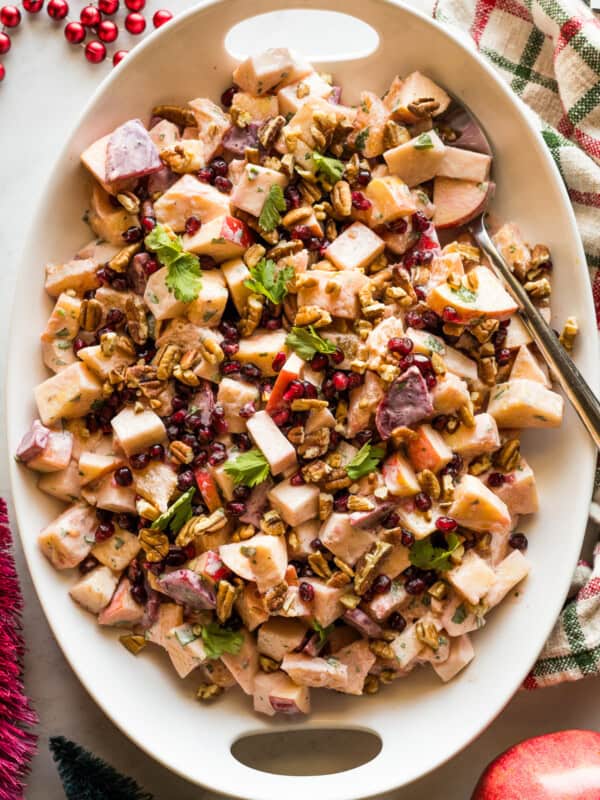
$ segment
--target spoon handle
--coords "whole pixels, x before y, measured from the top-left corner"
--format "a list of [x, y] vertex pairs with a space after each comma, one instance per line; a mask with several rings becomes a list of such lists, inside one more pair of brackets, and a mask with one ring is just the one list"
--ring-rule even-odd
[[521, 319], [584, 425], [598, 448], [600, 449], [600, 402], [559, 341], [552, 329], [544, 319], [493, 243], [486, 229], [482, 215], [470, 225], [471, 232], [480, 247], [488, 257], [496, 273], [506, 284], [509, 292], [518, 305]]

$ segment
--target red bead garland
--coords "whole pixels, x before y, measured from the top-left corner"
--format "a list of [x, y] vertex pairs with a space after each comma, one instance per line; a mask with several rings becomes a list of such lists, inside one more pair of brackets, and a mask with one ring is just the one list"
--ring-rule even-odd
[[83, 8], [80, 13], [80, 19], [82, 24], [87, 27], [96, 27], [101, 21], [101, 15], [99, 9], [92, 5], [88, 5]]
[[112, 20], [104, 20], [98, 25], [97, 32], [98, 38], [103, 42], [110, 43], [116, 40], [118, 36], [118, 27]]
[[144, 8], [146, 4], [146, 0], [125, 0], [125, 4], [127, 8], [131, 11], [139, 12]]
[[106, 57], [106, 46], [101, 42], [96, 40], [92, 40], [85, 46], [85, 56], [88, 61], [95, 64], [103, 61]]
[[8, 34], [4, 32], [0, 32], [0, 56], [6, 53], [10, 50], [11, 44], [11, 40]]
[[69, 6], [66, 0], [49, 0], [47, 7], [47, 12], [50, 17], [55, 20], [61, 20], [66, 17], [69, 11]]
[[128, 32], [134, 35], [139, 35], [144, 32], [146, 25], [146, 20], [140, 13], [132, 12], [125, 17], [125, 26]]
[[0, 23], [6, 27], [9, 28], [17, 27], [21, 20], [21, 14], [19, 10], [16, 6], [8, 5], [0, 8]]
[[125, 50], [119, 50], [114, 53], [112, 61], [115, 67], [125, 58], [129, 51]]
[[79, 44], [83, 42], [86, 36], [86, 31], [84, 26], [80, 22], [72, 21], [65, 26], [64, 33], [65, 37], [70, 44]]
[[110, 15], [116, 13], [119, 8], [119, 0], [99, 0], [98, 5], [99, 9], [103, 14]]
[[155, 28], [158, 28], [170, 21], [173, 17], [172, 13], [165, 9], [159, 9], [153, 16], [153, 24]]
[[5, 75], [5, 69], [3, 65], [1, 63], [0, 66], [0, 82], [4, 79]]
[[23, 0], [22, 4], [24, 9], [29, 13], [38, 13], [43, 7], [43, 0]]

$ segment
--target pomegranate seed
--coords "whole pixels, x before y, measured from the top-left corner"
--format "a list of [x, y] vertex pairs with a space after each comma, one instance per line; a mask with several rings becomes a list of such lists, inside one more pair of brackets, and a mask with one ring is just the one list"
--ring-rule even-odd
[[242, 365], [240, 372], [242, 376], [248, 380], [259, 380], [261, 376], [261, 372], [259, 368], [254, 364], [250, 363], [246, 363]]
[[329, 449], [330, 451], [334, 450], [339, 444], [342, 438], [341, 434], [334, 430], [330, 431], [330, 440]]
[[233, 496], [236, 500], [241, 501], [248, 499], [251, 493], [251, 488], [243, 485], [238, 485], [240, 486], [235, 487], [233, 491]]
[[140, 217], [140, 222], [142, 227], [147, 234], [152, 231], [156, 225], [157, 221], [155, 217], [147, 215]]
[[342, 363], [345, 359], [345, 355], [343, 351], [338, 347], [330, 356], [333, 363], [338, 364]]
[[413, 355], [413, 361], [414, 365], [418, 367], [419, 371], [423, 374], [427, 374], [427, 373], [432, 371], [432, 366], [430, 358], [421, 353], [417, 353]]
[[420, 492], [415, 495], [414, 501], [416, 506], [418, 510], [424, 512], [429, 510], [432, 505], [432, 501], [429, 495], [423, 492]]
[[359, 169], [357, 176], [357, 183], [363, 187], [368, 185], [372, 178], [371, 172], [366, 169]]
[[427, 230], [430, 226], [430, 222], [428, 218], [421, 212], [418, 211], [413, 214], [412, 220], [413, 228], [419, 232], [423, 232]]
[[214, 185], [220, 192], [225, 193], [230, 193], [233, 187], [232, 181], [227, 178], [218, 174], [214, 181]]
[[436, 519], [435, 524], [436, 528], [443, 533], [448, 533], [457, 530], [458, 524], [455, 519], [447, 516], [441, 516]]
[[277, 330], [281, 328], [282, 324], [281, 320], [277, 318], [270, 318], [265, 322], [264, 327], [268, 330], [272, 331]]
[[187, 400], [176, 394], [172, 401], [172, 408], [174, 412], [181, 409], [187, 408]]
[[[440, 324], [440, 319], [436, 313], [429, 309], [422, 312], [422, 317], [425, 328], [426, 329], [432, 332], [438, 331]], [[424, 292], [423, 295], [420, 299], [425, 299]], [[416, 287], [421, 291], [420, 287]]]
[[370, 200], [365, 196], [363, 192], [359, 191], [354, 191], [351, 193], [352, 201], [352, 206], [358, 210], [368, 210], [372, 204]]
[[184, 409], [180, 409], [171, 415], [169, 419], [169, 423], [176, 425], [180, 425], [185, 422], [187, 417], [187, 413]]
[[183, 565], [187, 559], [186, 553], [183, 548], [171, 545], [169, 549], [169, 552], [165, 558], [165, 563], [167, 566], [171, 566], [175, 567]]
[[415, 539], [413, 534], [409, 531], [403, 528], [401, 535], [401, 542], [403, 546], [407, 547], [411, 547], [414, 543]]
[[272, 362], [272, 369], [274, 372], [278, 372], [281, 370], [287, 359], [286, 352], [278, 352]]
[[144, 271], [147, 276], [154, 274], [159, 269], [159, 265], [158, 261], [154, 258], [149, 258], [144, 265]]
[[392, 583], [391, 579], [387, 575], [381, 574], [375, 578], [371, 588], [371, 592], [376, 595], [380, 594], [384, 594], [390, 590]]
[[290, 417], [290, 413], [289, 409], [280, 409], [271, 415], [274, 422], [278, 427], [284, 426], [288, 421]]
[[164, 460], [165, 455], [165, 451], [163, 445], [159, 444], [155, 444], [150, 447], [148, 452], [149, 456], [152, 460], [160, 460], [160, 461]]
[[334, 499], [334, 511], [343, 513], [347, 511], [348, 505], [348, 501], [349, 495], [346, 493], [341, 495]]
[[221, 346], [223, 351], [227, 358], [231, 358], [233, 356], [238, 352], [239, 348], [239, 344], [236, 342], [224, 342]]
[[86, 574], [93, 570], [99, 563], [95, 557], [90, 555], [86, 558], [78, 565], [78, 569], [81, 574]]
[[235, 342], [239, 341], [239, 334], [237, 329], [234, 325], [227, 321], [223, 320], [220, 325], [219, 329], [221, 333], [227, 341], [233, 341]]
[[408, 227], [408, 221], [404, 218], [400, 218], [392, 222], [387, 223], [385, 227], [392, 233], [401, 234], [405, 233]]
[[256, 413], [256, 408], [254, 402], [250, 401], [242, 406], [239, 410], [238, 415], [244, 419], [248, 419]]
[[437, 415], [432, 421], [432, 427], [437, 431], [444, 431], [448, 420], [448, 415]]
[[318, 391], [315, 385], [309, 381], [303, 381], [304, 391], [304, 397], [311, 399], [316, 399], [318, 395]]
[[187, 469], [179, 474], [177, 477], [177, 486], [180, 491], [184, 492], [188, 490], [195, 485], [195, 478], [194, 474], [192, 470]]
[[393, 612], [388, 618], [387, 625], [394, 630], [401, 632], [406, 628], [406, 621], [404, 617], [398, 612]]
[[426, 588], [426, 582], [422, 578], [418, 577], [409, 580], [405, 583], [404, 587], [407, 594], [414, 595], [421, 594]]
[[214, 170], [210, 167], [205, 167], [198, 170], [197, 175], [198, 179], [203, 182], [210, 183], [212, 184], [214, 182], [215, 176]]
[[302, 580], [299, 585], [299, 593], [300, 599], [304, 602], [313, 602], [315, 593], [314, 591], [314, 587], [310, 584]]
[[313, 550], [318, 551], [323, 550], [324, 546], [321, 540], [317, 537], [310, 542], [310, 546]]
[[131, 485], [133, 481], [133, 477], [131, 471], [128, 467], [124, 466], [116, 470], [114, 474], [115, 482], [119, 485], [124, 487]]
[[431, 390], [436, 386], [437, 382], [437, 378], [434, 373], [429, 373], [425, 375], [425, 382], [428, 389]]
[[399, 365], [401, 371], [406, 371], [409, 367], [414, 366], [414, 354], [410, 353], [404, 357], [400, 360]]
[[500, 348], [496, 353], [496, 358], [498, 365], [503, 366], [509, 363], [511, 358], [511, 351], [506, 348]]
[[131, 226], [122, 234], [122, 238], [129, 244], [137, 243], [141, 240], [143, 236], [143, 232], [140, 226]]
[[509, 536], [509, 545], [514, 549], [520, 550], [522, 551], [526, 550], [528, 546], [528, 542], [527, 538], [524, 534], [519, 532], [515, 532]]
[[421, 314], [413, 310], [409, 310], [406, 314], [405, 319], [406, 325], [415, 329], [421, 330], [425, 328], [425, 323]]
[[113, 535], [115, 530], [113, 522], [103, 522], [98, 525], [95, 532], [95, 541], [98, 542], [104, 541], [109, 538]]
[[338, 371], [333, 374], [332, 379], [335, 389], [339, 392], [345, 391], [348, 387], [348, 376], [344, 372]]
[[286, 391], [283, 395], [283, 401], [290, 403], [294, 400], [303, 398], [305, 394], [305, 390], [304, 383], [301, 381], [293, 379], [290, 383]]
[[226, 108], [230, 108], [232, 104], [234, 94], [237, 92], [237, 88], [234, 86], [232, 86], [225, 90], [221, 96], [221, 104]]
[[423, 287], [419, 286], [415, 286], [414, 289], [416, 297], [421, 301], [425, 301], [427, 296], [425, 291]]
[[146, 453], [141, 453], [130, 456], [130, 463], [134, 470], [140, 470], [145, 469], [148, 465], [150, 461], [150, 456]]
[[116, 327], [124, 321], [125, 317], [123, 312], [117, 308], [111, 308], [108, 312], [106, 319], [106, 324], [112, 327]]
[[240, 372], [241, 366], [240, 362], [233, 360], [233, 361], [229, 360], [221, 362], [220, 372], [224, 375], [229, 375], [234, 374]]
[[227, 177], [228, 171], [228, 167], [227, 163], [224, 159], [220, 158], [215, 158], [210, 164], [210, 166], [213, 170], [216, 176]]
[[230, 516], [239, 517], [243, 515], [246, 512], [247, 508], [246, 504], [242, 502], [233, 502], [233, 501], [226, 504], [226, 511]]
[[407, 337], [394, 337], [388, 340], [387, 346], [389, 350], [402, 356], [408, 355], [413, 349], [414, 345], [412, 340]]
[[328, 362], [327, 355], [320, 353], [316, 353], [311, 360], [310, 363], [311, 368], [316, 371], [320, 371], [324, 370], [327, 366]]
[[489, 476], [487, 481], [488, 485], [492, 488], [498, 488], [505, 484], [505, 475], [499, 472], [492, 472]]
[[83, 339], [80, 337], [76, 337], [73, 341], [72, 349], [73, 349], [74, 354], [76, 354], [82, 349], [87, 346]]
[[322, 383], [321, 389], [323, 396], [328, 399], [332, 399], [335, 395], [336, 391], [333, 383], [329, 378]]
[[246, 452], [252, 448], [252, 442], [248, 434], [244, 433], [234, 434], [232, 438], [233, 438], [234, 443], [240, 451]]
[[196, 468], [202, 468], [207, 464], [208, 460], [208, 455], [206, 451], [200, 451], [196, 457], [194, 458], [193, 465]]
[[299, 486], [304, 484], [305, 482], [301, 472], [296, 472], [290, 479], [290, 484], [295, 486]]
[[293, 185], [289, 185], [284, 192], [284, 196], [288, 205], [289, 203], [289, 208], [299, 208], [302, 203], [302, 198], [300, 193], [298, 189]]
[[200, 219], [197, 216], [193, 215], [186, 219], [185, 224], [185, 233], [191, 236], [195, 234], [200, 230], [202, 223]]
[[305, 244], [307, 249], [312, 252], [320, 251], [322, 247], [323, 243], [322, 239], [315, 236], [311, 236]]
[[449, 323], [460, 323], [460, 316], [456, 310], [450, 306], [446, 306], [442, 312], [442, 318], [444, 322]]
[[392, 529], [398, 527], [400, 519], [397, 513], [392, 511], [383, 519], [382, 524], [384, 528], [388, 529]]
[[363, 378], [359, 373], [351, 372], [348, 376], [348, 383], [347, 387], [348, 391], [350, 391], [361, 386], [363, 382]]
[[457, 452], [453, 457], [449, 463], [445, 466], [441, 472], [442, 475], [447, 474], [456, 476], [462, 469], [464, 463], [462, 458]]

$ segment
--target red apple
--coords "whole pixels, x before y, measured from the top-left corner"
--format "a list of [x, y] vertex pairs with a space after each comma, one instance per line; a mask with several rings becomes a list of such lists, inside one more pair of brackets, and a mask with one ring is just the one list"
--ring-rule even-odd
[[500, 755], [487, 767], [476, 787], [471, 800], [600, 800], [600, 733], [586, 730], [567, 730], [532, 738], [513, 746]]
[[494, 184], [490, 181], [479, 183], [472, 181], [439, 176], [434, 179], [433, 200], [435, 211], [433, 221], [435, 226], [439, 229], [457, 227], [468, 223], [484, 210], [493, 194]]

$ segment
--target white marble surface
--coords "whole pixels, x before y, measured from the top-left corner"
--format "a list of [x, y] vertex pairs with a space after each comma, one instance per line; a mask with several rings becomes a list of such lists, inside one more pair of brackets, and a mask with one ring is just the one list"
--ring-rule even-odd
[[[54, 157], [78, 112], [109, 67], [109, 62], [99, 66], [88, 65], [79, 49], [66, 45], [61, 27], [42, 14], [37, 18], [27, 18], [14, 34], [12, 51], [2, 58], [8, 74], [0, 89], [0, 158], [2, 185], [0, 204], [0, 357], [3, 376], [7, 345], [8, 316], [23, 237], [29, 234], [29, 218]], [[17, 543], [16, 555], [25, 598], [25, 634], [27, 642], [26, 683], [41, 718], [39, 754], [35, 757], [27, 791], [27, 800], [53, 800], [64, 797], [47, 746], [48, 736], [62, 734], [79, 742], [144, 784], [160, 800], [208, 800], [215, 796], [176, 777], [142, 753], [120, 733], [88, 697], [57, 648], [37, 600]], [[472, 745], [444, 767], [410, 787], [390, 795], [399, 800], [421, 800], [426, 797], [465, 800], [485, 764], [502, 749], [520, 739], [548, 731], [570, 727], [600, 729], [600, 704], [598, 700], [598, 679], [532, 693], [519, 693], [492, 726]], [[0, 461], [0, 496], [9, 497], [4, 439], [4, 418], [2, 414], [2, 457]], [[187, 5], [183, 0], [172, 0], [170, 6], [174, 11]], [[128, 47], [125, 36], [119, 46]], [[360, 787], [360, 795], [368, 791], [368, 787]], [[149, 6], [152, 11], [160, 6], [156, 3]], [[78, 11], [83, 2], [72, 6]]]

